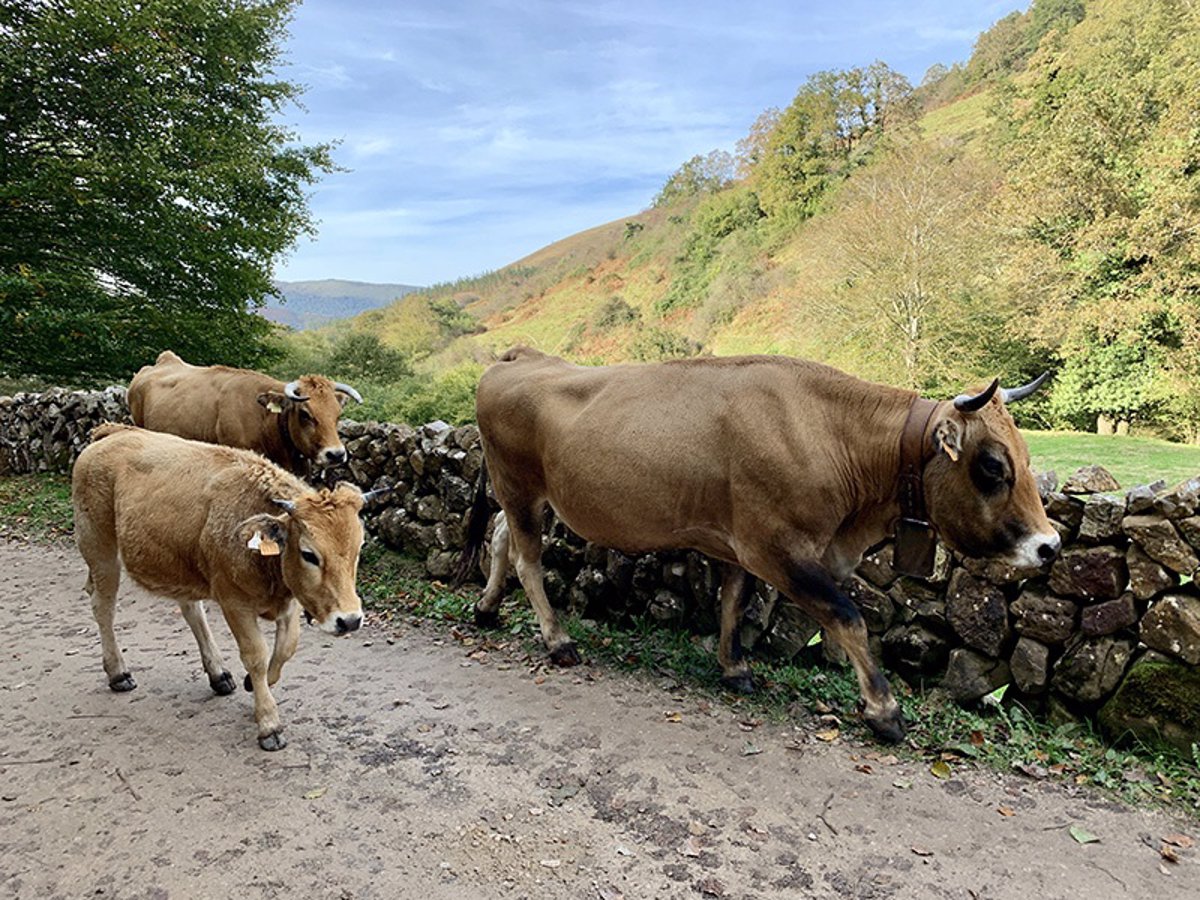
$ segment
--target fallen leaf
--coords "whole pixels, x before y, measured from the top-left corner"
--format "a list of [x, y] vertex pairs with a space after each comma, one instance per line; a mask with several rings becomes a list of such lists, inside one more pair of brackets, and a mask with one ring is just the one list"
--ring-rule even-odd
[[751, 731], [758, 727], [762, 724], [760, 720], [743, 720], [738, 723], [741, 730], [746, 731]]
[[726, 896], [726, 888], [724, 884], [714, 877], [708, 877], [698, 882], [695, 886], [698, 891], [704, 896], [722, 898]]
[[874, 773], [872, 767], [868, 764], [860, 764], [855, 766], [855, 770], [861, 773], [869, 775]]
[[742, 757], [761, 754], [763, 752], [762, 748], [747, 742], [744, 746], [741, 752]]
[[982, 747], [984, 743], [984, 736], [982, 730], [973, 730], [970, 735], [970, 742], [973, 747]]
[[1010, 817], [1015, 815], [1015, 811], [1011, 808], [1006, 806], [1000, 806], [997, 811], [1001, 815], [1006, 817]]
[[690, 836], [685, 841], [679, 850], [680, 854], [686, 857], [695, 858], [701, 856], [703, 848], [699, 840], [696, 836]]
[[540, 865], [544, 867], [553, 869], [561, 866], [561, 860], [557, 859], [544, 859], [540, 861]]
[[1195, 846], [1196, 841], [1188, 835], [1180, 833], [1174, 833], [1163, 836], [1162, 840], [1166, 843], [1174, 845], [1184, 849], [1189, 849]]
[[673, 724], [680, 723], [682, 722], [682, 714], [677, 711], [668, 711], [663, 713], [666, 721]]
[[930, 771], [933, 776], [940, 779], [949, 779], [952, 775], [951, 767], [944, 760], [939, 760], [932, 765]]
[[908, 779], [897, 779], [892, 782], [894, 787], [904, 790], [911, 789], [913, 783]]
[[632, 852], [628, 849], [622, 846], [618, 846], [615, 852], [619, 855], [628, 857], [632, 856]]
[[599, 900], [624, 900], [624, 894], [616, 888], [610, 885], [605, 887], [597, 887]]
[[1069, 829], [1070, 836], [1079, 844], [1100, 843], [1100, 839], [1083, 828], [1079, 826], [1072, 825]]
[[831, 742], [835, 740], [839, 737], [840, 733], [838, 729], [834, 728], [825, 730], [817, 731], [814, 736], [819, 740], [826, 742]]
[[689, 822], [688, 828], [689, 834], [696, 836], [701, 836], [707, 833], [708, 829], [704, 824], [695, 820]]
[[1047, 769], [1038, 765], [1026, 763], [1014, 763], [1013, 768], [1029, 777], [1037, 779], [1045, 779], [1049, 774]]
[[911, 850], [915, 855], [923, 857], [929, 857], [934, 855], [933, 851], [920, 845], [912, 845]]
[[303, 799], [310, 800], [317, 799], [325, 795], [328, 789], [327, 787], [321, 787], [308, 791], [303, 795]]
[[1179, 859], [1178, 852], [1174, 846], [1164, 843], [1160, 849], [1160, 854], [1163, 859], [1172, 863], [1178, 863]]

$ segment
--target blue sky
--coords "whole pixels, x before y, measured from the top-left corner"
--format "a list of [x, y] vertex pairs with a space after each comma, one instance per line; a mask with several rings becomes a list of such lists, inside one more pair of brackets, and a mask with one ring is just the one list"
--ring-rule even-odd
[[843, 0], [834, 3], [680, 0], [479, 0], [304, 0], [293, 20], [283, 76], [306, 86], [304, 110], [290, 109], [284, 119], [307, 142], [340, 140], [335, 159], [349, 171], [327, 175], [312, 193], [311, 206], [320, 224], [317, 240], [302, 239], [276, 273], [282, 280], [340, 278], [427, 285], [496, 269], [565, 236], [643, 210], [668, 176], [693, 154], [732, 149], [764, 108], [787, 105], [809, 74], [883, 60], [917, 84], [930, 64], [965, 61], [979, 32], [1010, 11], [1026, 6], [1021, 0], [917, 0], [908, 3]]

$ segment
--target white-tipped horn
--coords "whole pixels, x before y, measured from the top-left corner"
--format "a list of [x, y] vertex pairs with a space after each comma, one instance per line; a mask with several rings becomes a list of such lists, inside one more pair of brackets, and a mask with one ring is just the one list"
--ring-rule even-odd
[[955, 408], [962, 412], [975, 412], [983, 408], [993, 397], [999, 386], [999, 380], [995, 378], [986, 389], [977, 395], [963, 394], [955, 398], [954, 403]]
[[1046, 380], [1049, 376], [1051, 372], [1047, 371], [1032, 381], [1025, 385], [1011, 389], [1002, 389], [1001, 394], [1003, 400], [1006, 404], [1022, 400], [1027, 397], [1039, 388]]
[[395, 491], [396, 487], [387, 487], [369, 491], [362, 494], [362, 498], [364, 505], [381, 498]]
[[290, 514], [293, 514], [296, 510], [296, 505], [294, 501], [280, 498], [272, 498], [272, 502]]
[[297, 379], [286, 384], [284, 388], [284, 392], [287, 397], [295, 401], [304, 401], [309, 399], [308, 397], [300, 394], [299, 389], [299, 382]]
[[333, 387], [335, 391], [344, 393], [360, 404], [364, 402], [360, 394], [353, 388], [341, 382], [334, 382]]

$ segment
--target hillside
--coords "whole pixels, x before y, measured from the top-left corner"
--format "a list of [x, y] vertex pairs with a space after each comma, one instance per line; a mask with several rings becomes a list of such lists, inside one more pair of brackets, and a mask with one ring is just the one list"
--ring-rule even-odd
[[385, 306], [419, 288], [413, 285], [372, 283], [333, 279], [309, 281], [275, 281], [274, 285], [283, 295], [283, 303], [273, 302], [262, 307], [261, 314], [271, 321], [299, 330], [318, 328], [338, 319], [350, 318], [368, 310]]
[[507, 345], [526, 343], [581, 363], [646, 361], [701, 354], [781, 353], [812, 357], [868, 378], [946, 396], [999, 374], [1009, 383], [1054, 370], [1051, 387], [1019, 410], [1024, 425], [1068, 429], [1136, 429], [1176, 439], [1200, 438], [1200, 306], [1185, 299], [1200, 295], [1200, 146], [1194, 115], [1200, 91], [1200, 12], [1180, 0], [1035, 0], [1028, 11], [1008, 15], [979, 37], [968, 63], [932, 70], [917, 89], [883, 63], [818, 73], [802, 84], [787, 109], [765, 111], [733, 154], [718, 151], [683, 162], [646, 210], [566, 238], [496, 272], [418, 291], [348, 323], [405, 356], [421, 378], [454, 377], [460, 386]]

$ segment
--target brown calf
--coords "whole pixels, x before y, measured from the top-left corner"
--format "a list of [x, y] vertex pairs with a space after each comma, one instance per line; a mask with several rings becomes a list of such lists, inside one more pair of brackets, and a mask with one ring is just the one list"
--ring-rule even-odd
[[[116, 641], [113, 625], [121, 563], [132, 578], [150, 592], [176, 600], [199, 645], [203, 665], [215, 693], [231, 694], [235, 684], [214, 644], [202, 600], [216, 600], [236, 640], [254, 697], [259, 745], [270, 751], [285, 746], [276, 705], [269, 689], [297, 648], [300, 609], [325, 632], [342, 635], [358, 628], [363, 616], [354, 583], [363, 531], [358, 515], [367, 496], [349, 484], [318, 492], [253, 452], [207, 444], [126, 426], [101, 425], [75, 464], [72, 481], [76, 542], [89, 570], [86, 586], [102, 640], [104, 668], [113, 691], [129, 691], [136, 686]], [[270, 651], [257, 623], [260, 617], [275, 622], [274, 651]]]

